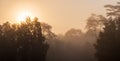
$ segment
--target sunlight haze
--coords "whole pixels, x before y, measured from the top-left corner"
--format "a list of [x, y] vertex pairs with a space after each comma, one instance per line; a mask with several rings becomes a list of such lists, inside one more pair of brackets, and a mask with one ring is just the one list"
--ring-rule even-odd
[[30, 16], [31, 18], [36, 17], [38, 17], [40, 21], [45, 22], [50, 24], [53, 28], [52, 30], [56, 33], [58, 34], [60, 33], [64, 33], [68, 30], [72, 28], [83, 29], [84, 29], [85, 24], [86, 20], [91, 14], [92, 13], [100, 14], [105, 15], [102, 13], [105, 13], [104, 5], [109, 4], [114, 4], [120, 0], [0, 0], [0, 23], [4, 23], [6, 20], [9, 21], [13, 23], [18, 22], [15, 20], [23, 20], [25, 16]]

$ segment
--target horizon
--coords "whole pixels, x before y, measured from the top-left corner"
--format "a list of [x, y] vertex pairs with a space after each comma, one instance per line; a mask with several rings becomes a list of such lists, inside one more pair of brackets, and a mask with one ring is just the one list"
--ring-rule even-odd
[[10, 0], [12, 1], [8, 0], [0, 0], [0, 7], [1, 9], [0, 14], [1, 12], [0, 17], [0, 22], [3, 23], [7, 20], [8, 21], [14, 23], [16, 23], [18, 19], [17, 19], [21, 14], [22, 13], [28, 12], [31, 14], [28, 14], [31, 18], [36, 17], [38, 17], [40, 21], [45, 22], [51, 25], [52, 27], [52, 31], [56, 33], [57, 34], [63, 34], [68, 30], [72, 28], [84, 30], [84, 29], [86, 22], [87, 18], [91, 15], [89, 14], [96, 13], [94, 14], [106, 15], [104, 14], [105, 12], [104, 5], [109, 4], [116, 4], [116, 2], [120, 1], [118, 0], [98, 0], [100, 1], [92, 0], [69, 0], [71, 1], [67, 0], [51, 0], [53, 1], [45, 0]]
[[120, 30], [120, 4], [119, 0], [0, 0], [0, 61], [119, 61], [120, 59]]

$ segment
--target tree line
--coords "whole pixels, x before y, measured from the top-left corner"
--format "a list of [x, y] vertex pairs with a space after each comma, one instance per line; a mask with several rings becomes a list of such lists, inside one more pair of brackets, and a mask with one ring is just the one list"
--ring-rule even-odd
[[[59, 59], [56, 55], [57, 53], [60, 58], [62, 57], [64, 59], [60, 59], [60, 61], [65, 59], [66, 57], [67, 59], [65, 61], [69, 60], [70, 58], [73, 59], [73, 56], [75, 56], [74, 58], [77, 60], [81, 60], [82, 58], [86, 59], [86, 57], [91, 57], [88, 52], [88, 54], [87, 56], [84, 56], [86, 54], [79, 53], [77, 56], [78, 52], [82, 51], [86, 50], [85, 51], [89, 52], [91, 48], [88, 48], [87, 47], [92, 46], [88, 43], [85, 45], [81, 45], [84, 46], [87, 48], [87, 49], [83, 49], [83, 50], [79, 48], [81, 50], [78, 50], [78, 46], [75, 45], [80, 45], [77, 43], [74, 44], [75, 46], [74, 48], [71, 48], [71, 46], [63, 47], [64, 45], [65, 44], [68, 44], [68, 41], [72, 46], [73, 42], [84, 41], [88, 39], [89, 39], [89, 42], [94, 39], [94, 44], [92, 44], [92, 45], [96, 51], [95, 52], [95, 57], [96, 57], [98, 61], [119, 61], [120, 59], [120, 52], [119, 54], [120, 48], [120, 9], [120, 2], [118, 2], [117, 5], [105, 5], [105, 7], [107, 10], [107, 17], [102, 16], [104, 15], [100, 15], [92, 14], [87, 20], [86, 27], [87, 31], [84, 35], [81, 30], [77, 29], [71, 29], [66, 32], [64, 36], [57, 35], [51, 31], [52, 26], [48, 25], [49, 24], [39, 22], [37, 17], [32, 20], [28, 17], [27, 17], [25, 22], [21, 22], [20, 24], [12, 24], [8, 22], [4, 23], [0, 25], [0, 61], [46, 61], [47, 51], [49, 51], [48, 58], [48, 59], [53, 60]], [[64, 53], [60, 50], [63, 49], [66, 52]], [[77, 58], [82, 57], [81, 59], [76, 59], [76, 56]], [[95, 36], [95, 38], [89, 37], [91, 36]], [[62, 41], [65, 41], [63, 45], [63, 43], [60, 42]], [[67, 57], [71, 54], [72, 55], [71, 57]], [[63, 54], [62, 54], [58, 52], [62, 52]], [[80, 56], [82, 54], [84, 57]], [[89, 59], [94, 60], [94, 59], [89, 58]], [[62, 44], [62, 48], [59, 46], [61, 46]], [[57, 44], [53, 43], [56, 42]], [[81, 42], [80, 42], [81, 44], [83, 43]], [[65, 54], [69, 54], [67, 55], [65, 55]], [[90, 61], [88, 60], [87, 60], [85, 61]], [[49, 46], [50, 45], [52, 46]]]
[[0, 25], [0, 61], [45, 61], [46, 54], [49, 47], [49, 46], [46, 42], [44, 35], [42, 33], [41, 24], [38, 20], [38, 18], [34, 18], [34, 20], [31, 20], [30, 17], [27, 17], [25, 22], [23, 22], [20, 24], [11, 24], [8, 22], [4, 23]]

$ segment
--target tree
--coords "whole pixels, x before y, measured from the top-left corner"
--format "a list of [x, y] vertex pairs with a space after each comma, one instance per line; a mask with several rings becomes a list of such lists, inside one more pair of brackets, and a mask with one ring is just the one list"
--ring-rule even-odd
[[92, 14], [87, 20], [87, 24], [85, 28], [89, 30], [94, 30], [95, 32], [98, 28], [102, 27], [102, 26], [106, 19], [104, 16], [100, 15]]
[[[119, 53], [120, 49], [120, 43], [119, 45], [120, 41], [120, 37], [119, 39], [120, 33], [120, 16], [118, 15], [116, 15], [120, 10], [117, 10], [119, 7], [117, 6], [110, 5], [106, 5], [106, 7], [110, 7], [108, 8], [112, 9], [112, 12], [108, 12], [112, 14], [108, 14], [110, 15], [106, 22], [104, 24], [105, 27], [102, 29], [105, 31], [101, 31], [97, 40], [97, 43], [95, 45], [96, 52], [95, 56], [97, 57], [98, 61], [119, 61], [120, 59], [120, 51]], [[115, 9], [116, 10], [118, 11], [116, 13]]]
[[42, 22], [41, 24], [42, 32], [46, 39], [54, 39], [56, 36], [54, 32], [53, 34], [52, 30], [51, 32], [52, 26], [46, 23]]
[[103, 24], [105, 23], [106, 19], [103, 15], [99, 15], [93, 14], [87, 19], [87, 23], [85, 28], [87, 29], [87, 34], [90, 35], [97, 37], [98, 37], [99, 31], [101, 31], [104, 26]]
[[23, 22], [20, 24], [11, 24], [8, 22], [7, 22], [2, 25], [0, 25], [0, 51], [1, 49], [0, 54], [0, 61], [45, 61], [46, 54], [49, 47], [49, 46], [45, 40], [45, 38], [42, 33], [41, 24], [38, 20], [38, 18], [34, 18], [33, 22], [30, 18], [31, 17], [27, 17], [25, 22]]
[[11, 26], [9, 22], [4, 23], [3, 26], [2, 24], [0, 29], [1, 31], [0, 36], [1, 34], [0, 39], [0, 51], [1, 49], [0, 54], [0, 60], [3, 61], [9, 61], [10, 60], [15, 61], [16, 59], [16, 55], [17, 51], [16, 53], [17, 46], [16, 48], [16, 42], [14, 36], [15, 38], [15, 32], [13, 28]]
[[120, 2], [117, 2], [117, 5], [109, 5], [111, 4], [105, 5], [105, 9], [106, 7], [107, 9], [108, 13], [107, 11], [107, 16], [115, 18], [116, 17], [120, 16]]
[[68, 30], [65, 34], [66, 37], [76, 37], [81, 36], [82, 32], [80, 29], [72, 29]]

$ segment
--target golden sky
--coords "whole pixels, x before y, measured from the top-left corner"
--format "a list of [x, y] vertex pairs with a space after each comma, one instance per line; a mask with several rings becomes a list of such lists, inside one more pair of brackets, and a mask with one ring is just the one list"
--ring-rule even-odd
[[17, 18], [22, 14], [20, 13], [29, 12], [32, 17], [36, 17], [35, 16], [39, 18], [39, 20], [44, 22], [48, 23], [53, 26], [53, 31], [56, 33], [66, 33], [64, 32], [71, 28], [75, 28], [84, 29], [86, 19], [90, 16], [91, 13], [102, 14], [106, 13], [105, 12], [105, 10], [103, 6], [107, 4], [114, 4], [120, 0], [0, 0], [0, 23], [6, 22], [4, 21], [16, 22]]

